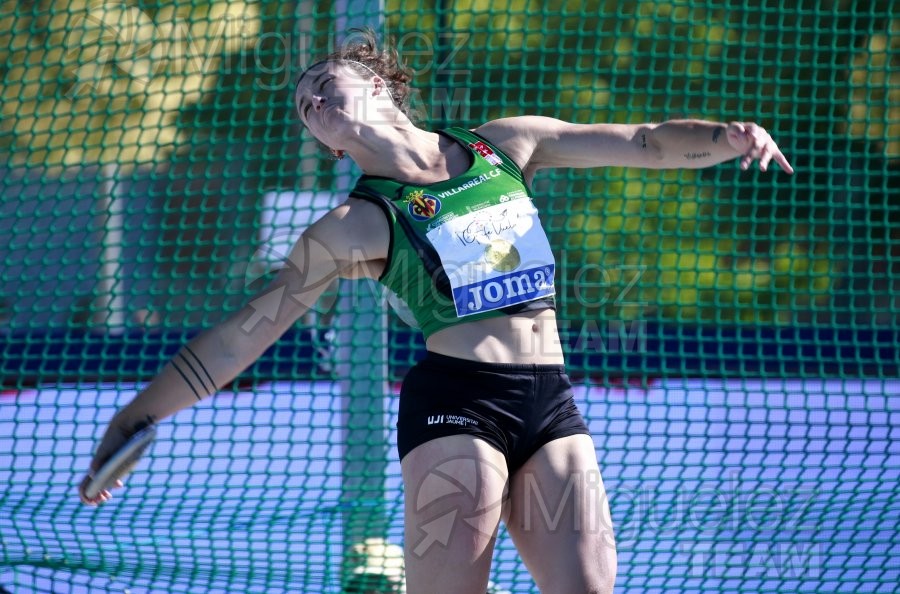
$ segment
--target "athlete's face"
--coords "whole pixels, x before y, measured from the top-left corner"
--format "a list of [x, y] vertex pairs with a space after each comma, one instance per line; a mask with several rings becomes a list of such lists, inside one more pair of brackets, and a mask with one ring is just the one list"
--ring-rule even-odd
[[302, 75], [296, 91], [295, 100], [301, 121], [319, 141], [333, 148], [343, 148], [343, 141], [347, 134], [355, 133], [360, 125], [370, 123], [375, 98], [383, 89], [383, 81], [377, 76], [366, 78], [358, 74], [348, 66], [335, 61], [329, 61], [314, 65]]

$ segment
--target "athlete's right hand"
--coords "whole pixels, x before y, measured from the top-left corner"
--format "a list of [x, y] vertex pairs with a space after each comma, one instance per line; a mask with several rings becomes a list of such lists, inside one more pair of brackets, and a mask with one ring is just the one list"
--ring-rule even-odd
[[[78, 488], [79, 496], [82, 502], [89, 505], [98, 505], [109, 500], [112, 496], [110, 490], [103, 490], [92, 498], [86, 497], [86, 490], [95, 472], [99, 470], [102, 466], [140, 427], [127, 429], [116, 416], [111, 421], [91, 461], [88, 471], [82, 480]], [[114, 488], [120, 488], [125, 485], [121, 481], [117, 481]]]

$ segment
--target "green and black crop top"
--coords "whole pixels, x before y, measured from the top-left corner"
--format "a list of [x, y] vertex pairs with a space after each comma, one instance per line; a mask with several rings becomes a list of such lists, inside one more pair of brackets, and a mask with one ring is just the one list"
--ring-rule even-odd
[[463, 128], [452, 128], [438, 132], [456, 140], [470, 152], [472, 164], [465, 173], [448, 180], [426, 185], [408, 184], [390, 178], [362, 175], [349, 196], [374, 202], [382, 208], [390, 224], [391, 239], [388, 260], [379, 281], [408, 306], [426, 338], [438, 330], [471, 321], [554, 307], [555, 260], [520, 168], [501, 151], [476, 134]]

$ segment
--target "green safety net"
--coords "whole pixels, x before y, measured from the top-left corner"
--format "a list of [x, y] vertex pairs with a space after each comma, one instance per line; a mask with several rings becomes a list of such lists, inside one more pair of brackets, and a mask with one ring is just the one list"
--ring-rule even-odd
[[[398, 382], [423, 352], [422, 339], [386, 308], [375, 284], [342, 282], [229, 388], [160, 424], [158, 440], [113, 501], [96, 509], [79, 504], [75, 490], [106, 423], [192, 335], [221, 321], [259, 292], [302, 229], [342, 199], [359, 170], [332, 159], [300, 127], [292, 103], [293, 83], [313, 58], [337, 47], [349, 26], [367, 25], [393, 40], [413, 72], [412, 110], [424, 127], [475, 126], [495, 118], [535, 113], [581, 123], [637, 123], [682, 118], [759, 122], [778, 141], [797, 173], [741, 171], [736, 161], [701, 170], [542, 169], [533, 181], [533, 195], [557, 257], [557, 311], [576, 398], [591, 428], [612, 509], [619, 554], [617, 589], [624, 592], [887, 592], [900, 583], [900, 486], [900, 301], [900, 6], [888, 0], [503, 1], [409, 2], [39, 0], [0, 3], [0, 353], [0, 592], [399, 592], [403, 502], [395, 432]], [[491, 571], [491, 592], [538, 592], [505, 530], [500, 528]], [[564, 502], [541, 501], [549, 523]]]

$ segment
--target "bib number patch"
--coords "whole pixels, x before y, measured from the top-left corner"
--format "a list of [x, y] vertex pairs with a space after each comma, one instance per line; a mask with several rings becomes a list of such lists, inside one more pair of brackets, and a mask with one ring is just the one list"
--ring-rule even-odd
[[457, 316], [461, 317], [494, 310], [554, 295], [555, 262], [545, 233], [540, 224], [537, 210], [529, 199], [515, 199], [456, 217], [429, 231], [427, 237], [438, 253], [450, 283]]

